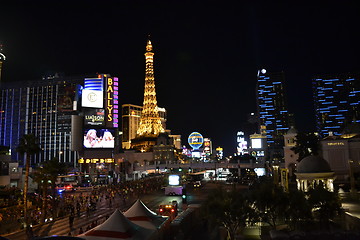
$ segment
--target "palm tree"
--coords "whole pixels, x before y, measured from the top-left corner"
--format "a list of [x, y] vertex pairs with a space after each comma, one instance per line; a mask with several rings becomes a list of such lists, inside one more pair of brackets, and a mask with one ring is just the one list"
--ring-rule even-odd
[[25, 168], [25, 175], [24, 190], [23, 194], [24, 206], [24, 216], [25, 226], [28, 227], [27, 201], [28, 183], [29, 179], [29, 175], [30, 157], [35, 154], [40, 153], [41, 149], [39, 145], [37, 137], [33, 134], [25, 134], [19, 141], [19, 145], [17, 146], [16, 151], [23, 155], [24, 153], [26, 157]]
[[47, 203], [47, 191], [49, 184], [49, 178], [45, 172], [43, 167], [39, 167], [41, 168], [37, 168], [33, 176], [34, 177], [34, 181], [38, 183], [38, 187], [40, 192], [41, 192], [42, 200], [41, 205], [42, 203], [41, 209], [41, 213], [42, 213], [40, 221], [40, 223], [45, 222], [45, 218], [47, 213], [47, 207], [46, 209]]
[[[42, 220], [44, 220], [46, 215], [46, 213], [47, 207], [46, 209], [47, 201], [47, 192], [49, 184], [50, 182], [51, 186], [52, 194], [55, 197], [56, 182], [58, 175], [62, 175], [67, 173], [68, 171], [68, 167], [65, 163], [59, 162], [58, 158], [54, 157], [54, 158], [48, 161], [44, 162], [42, 166], [38, 168], [35, 175], [35, 179], [41, 187], [42, 189], [42, 199], [43, 197], [42, 206]], [[55, 218], [55, 214], [53, 211], [53, 215]], [[54, 205], [56, 203], [53, 203], [53, 207]]]

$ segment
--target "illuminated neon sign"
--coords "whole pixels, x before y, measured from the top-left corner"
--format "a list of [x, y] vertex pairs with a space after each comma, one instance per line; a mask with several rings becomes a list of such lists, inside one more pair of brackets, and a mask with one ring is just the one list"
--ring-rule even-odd
[[327, 145], [332, 146], [341, 146], [345, 145], [344, 142], [330, 142], [328, 143], [327, 144]]
[[118, 127], [118, 78], [116, 77], [112, 78], [110, 77], [106, 77], [106, 75], [104, 75], [104, 76], [106, 80], [106, 113], [107, 111], [106, 118], [107, 126], [110, 127]]
[[199, 149], [203, 144], [204, 140], [203, 136], [199, 133], [198, 132], [194, 132], [190, 134], [188, 138], [188, 142], [190, 146], [194, 149]]
[[95, 158], [91, 159], [87, 158], [87, 159], [82, 158], [78, 160], [78, 163], [82, 164], [85, 163], [114, 163], [114, 159], [112, 158]]

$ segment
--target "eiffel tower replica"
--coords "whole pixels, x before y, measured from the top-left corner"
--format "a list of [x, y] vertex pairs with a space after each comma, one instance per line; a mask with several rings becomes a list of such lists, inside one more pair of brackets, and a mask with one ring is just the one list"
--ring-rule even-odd
[[136, 138], [131, 141], [131, 145], [133, 149], [143, 152], [148, 152], [152, 151], [152, 147], [157, 144], [157, 139], [160, 134], [165, 132], [160, 119], [158, 111], [156, 96], [154, 75], [153, 58], [154, 55], [151, 42], [148, 38], [146, 47], [145, 60], [146, 60], [145, 81], [145, 85], [143, 105], [142, 114], [140, 120], [139, 126], [137, 130]]

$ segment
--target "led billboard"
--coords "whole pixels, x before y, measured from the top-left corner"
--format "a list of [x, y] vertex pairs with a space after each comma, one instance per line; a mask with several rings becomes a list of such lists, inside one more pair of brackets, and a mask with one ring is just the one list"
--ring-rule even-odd
[[104, 100], [103, 91], [99, 91], [93, 90], [83, 89], [82, 92], [82, 107], [99, 108], [103, 108], [104, 102]]
[[263, 176], [265, 176], [266, 173], [265, 168], [254, 168], [254, 170], [258, 177]]
[[196, 150], [200, 148], [203, 144], [204, 140], [203, 136], [199, 133], [198, 132], [194, 132], [190, 134], [188, 138], [188, 142], [191, 147]]
[[105, 110], [103, 109], [84, 109], [84, 123], [85, 125], [98, 126], [104, 126], [105, 124]]
[[58, 105], [58, 111], [61, 112], [71, 112], [74, 110], [73, 103], [75, 99], [75, 86], [71, 86], [73, 85], [69, 86], [59, 86]]
[[241, 155], [245, 154], [245, 150], [247, 149], [247, 141], [245, 141], [244, 132], [240, 131], [238, 132], [237, 133], [237, 152], [240, 156]]
[[262, 148], [262, 139], [258, 138], [254, 138], [256, 139], [251, 139], [251, 147], [254, 149]]
[[175, 186], [180, 184], [180, 177], [177, 175], [169, 175], [168, 180], [169, 185], [171, 186]]
[[113, 129], [85, 129], [84, 133], [84, 137], [83, 144], [85, 148], [114, 148], [115, 144], [115, 130]]

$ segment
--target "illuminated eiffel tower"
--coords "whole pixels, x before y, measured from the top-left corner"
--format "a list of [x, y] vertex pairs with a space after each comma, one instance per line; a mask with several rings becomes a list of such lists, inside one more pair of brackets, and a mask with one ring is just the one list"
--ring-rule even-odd
[[146, 47], [145, 60], [146, 60], [145, 81], [145, 85], [143, 105], [142, 114], [141, 116], [136, 138], [132, 140], [132, 147], [143, 152], [146, 151], [146, 152], [151, 150], [152, 146], [156, 144], [156, 139], [160, 133], [165, 133], [159, 116], [156, 97], [153, 62], [153, 58], [152, 45], [150, 40], [148, 39]]

